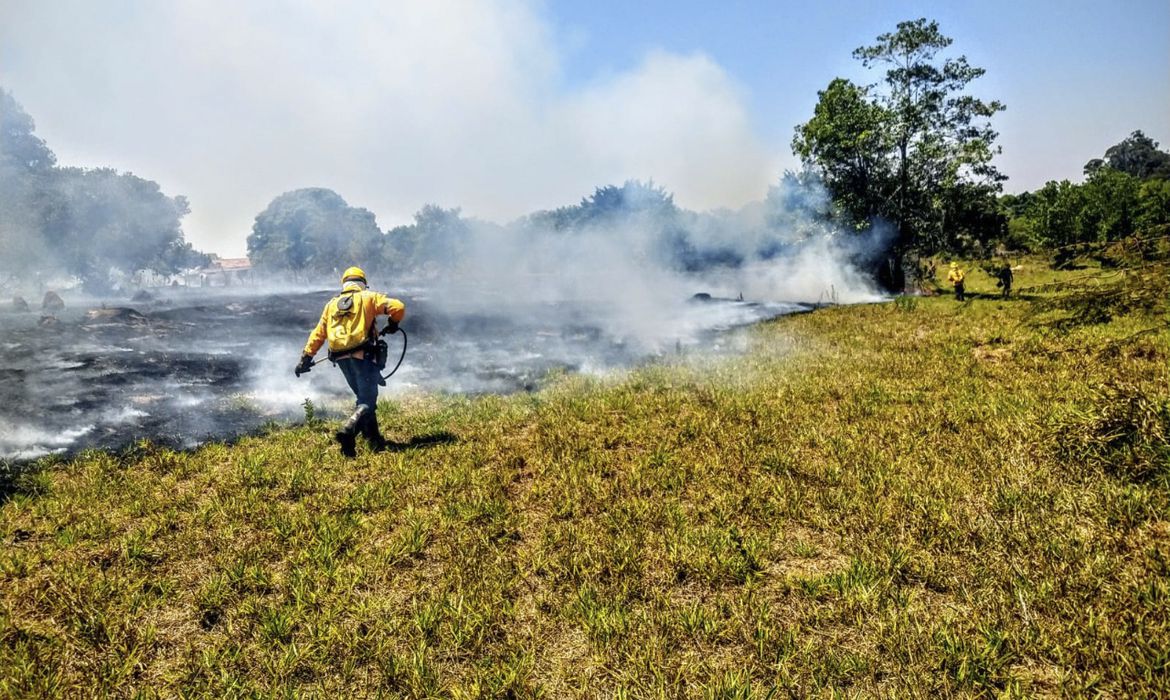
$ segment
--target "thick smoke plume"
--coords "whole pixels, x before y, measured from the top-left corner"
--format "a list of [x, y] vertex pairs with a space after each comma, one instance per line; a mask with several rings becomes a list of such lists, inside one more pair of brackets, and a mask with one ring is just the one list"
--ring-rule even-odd
[[455, 202], [475, 215], [501, 221], [575, 198], [595, 185], [635, 176], [660, 178], [690, 207], [737, 205], [762, 197], [776, 168], [769, 139], [755, 128], [746, 91], [714, 57], [702, 51], [651, 50], [579, 80], [566, 75], [576, 53], [544, 0], [282, 2], [278, 0], [209, 3], [202, 0], [121, 1], [114, 10], [86, 0], [6, 0], [0, 3], [0, 79], [37, 115], [63, 161], [135, 170], [190, 198], [193, 210], [183, 223], [187, 237], [196, 247], [231, 256], [243, 255], [242, 238], [258, 210], [276, 193], [322, 183], [377, 212], [385, 224], [404, 223], [423, 201]]
[[727, 324], [738, 312], [734, 304], [703, 304], [704, 297], [769, 304], [867, 301], [880, 298], [863, 268], [881, 248], [882, 238], [841, 232], [827, 222], [827, 198], [819, 187], [787, 177], [764, 202], [735, 212], [695, 213], [676, 208], [669, 194], [653, 186], [630, 181], [622, 187], [603, 187], [579, 206], [533, 215], [506, 227], [469, 221], [455, 260], [425, 281], [429, 297], [438, 305], [468, 313], [500, 313], [514, 304], [576, 304], [566, 323], [583, 323], [604, 329], [617, 341], [651, 352], [693, 342], [699, 332]]

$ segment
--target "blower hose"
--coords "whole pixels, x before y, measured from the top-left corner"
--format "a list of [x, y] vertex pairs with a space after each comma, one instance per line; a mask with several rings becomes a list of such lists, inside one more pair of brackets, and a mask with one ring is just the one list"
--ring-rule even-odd
[[394, 368], [387, 374], [380, 377], [384, 381], [394, 375], [402, 365], [407, 349], [408, 342], [407, 333], [399, 327], [396, 328], [396, 332], [401, 334], [403, 338], [401, 354]]

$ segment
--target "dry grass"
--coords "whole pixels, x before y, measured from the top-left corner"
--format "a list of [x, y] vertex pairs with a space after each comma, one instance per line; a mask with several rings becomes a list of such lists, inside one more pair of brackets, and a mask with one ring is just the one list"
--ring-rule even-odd
[[436, 397], [378, 408], [391, 437], [414, 447], [344, 462], [321, 426], [295, 427], [186, 454], [142, 446], [123, 455], [88, 454], [28, 473], [0, 509], [0, 696], [68, 696], [763, 697], [780, 695], [1164, 695], [1170, 692], [1170, 449], [1167, 445], [1170, 333], [1147, 334], [1120, 346], [1112, 341], [1149, 326], [1149, 319], [1126, 317], [1063, 334], [1024, 323], [1029, 302], [980, 299], [961, 305], [945, 297], [874, 306], [828, 309], [755, 327], [740, 358], [651, 365], [615, 381], [562, 376], [536, 395], [468, 399]]

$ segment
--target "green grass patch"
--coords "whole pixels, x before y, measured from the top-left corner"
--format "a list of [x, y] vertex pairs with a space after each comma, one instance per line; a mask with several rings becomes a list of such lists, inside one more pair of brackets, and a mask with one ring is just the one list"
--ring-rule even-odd
[[[993, 300], [994, 283], [972, 272], [968, 289], [990, 295], [960, 305], [946, 296], [870, 306], [831, 308], [754, 327], [744, 356], [717, 360], [682, 357], [605, 380], [563, 375], [536, 395], [474, 398], [422, 396], [378, 407], [384, 428], [401, 449], [343, 460], [329, 438], [331, 424], [306, 405], [307, 424], [186, 453], [142, 445], [122, 455], [90, 453], [25, 472], [0, 508], [0, 696], [296, 696], [739, 698], [797, 695], [1165, 695], [1170, 692], [1170, 332], [1143, 333], [1152, 319], [1133, 315], [1062, 331], [1031, 322], [1030, 300]], [[1048, 283], [1056, 273], [1037, 269], [1034, 281]], [[1028, 268], [1017, 273], [1017, 288], [1030, 285]]]

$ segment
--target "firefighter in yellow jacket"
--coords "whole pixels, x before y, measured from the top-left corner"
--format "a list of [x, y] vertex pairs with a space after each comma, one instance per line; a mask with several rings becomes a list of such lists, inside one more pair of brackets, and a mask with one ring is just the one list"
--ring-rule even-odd
[[956, 262], [950, 262], [947, 280], [954, 285], [954, 288], [956, 300], [961, 302], [965, 300], [965, 273]]
[[350, 267], [342, 275], [342, 292], [325, 305], [318, 323], [310, 335], [295, 373], [298, 377], [312, 366], [314, 356], [327, 340], [329, 347], [329, 359], [339, 367], [356, 397], [356, 409], [334, 435], [346, 457], [354, 457], [357, 434], [361, 433], [374, 451], [383, 449], [385, 445], [377, 423], [376, 410], [378, 387], [382, 382], [374, 348], [377, 339], [376, 318], [380, 315], [389, 316], [390, 331], [396, 330], [405, 313], [405, 306], [401, 301], [368, 289], [366, 275], [360, 268]]

